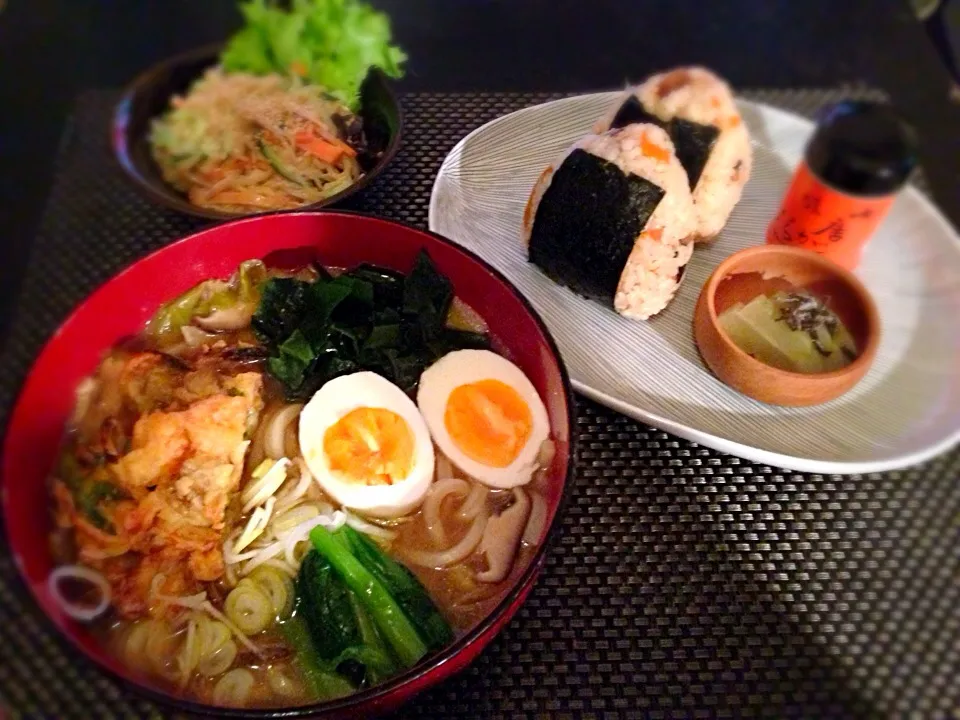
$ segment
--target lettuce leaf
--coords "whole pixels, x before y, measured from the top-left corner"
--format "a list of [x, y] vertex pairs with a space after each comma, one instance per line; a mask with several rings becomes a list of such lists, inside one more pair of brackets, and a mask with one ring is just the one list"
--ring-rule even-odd
[[390, 18], [359, 0], [293, 0], [288, 11], [270, 0], [248, 0], [239, 5], [245, 24], [229, 41], [219, 60], [226, 70], [262, 74], [273, 72], [288, 75], [298, 75], [319, 86], [354, 110], [358, 107], [360, 86], [371, 67], [378, 67], [389, 77], [400, 78], [403, 74], [402, 65], [406, 58], [403, 50], [391, 44]]

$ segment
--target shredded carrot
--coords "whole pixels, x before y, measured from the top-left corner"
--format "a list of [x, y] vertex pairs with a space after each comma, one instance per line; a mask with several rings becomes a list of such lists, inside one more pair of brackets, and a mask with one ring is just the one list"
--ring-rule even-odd
[[212, 183], [220, 181], [226, 177], [226, 171], [221, 165], [202, 172], [201, 175], [205, 180]]
[[339, 145], [343, 148], [344, 153], [350, 157], [356, 157], [357, 153], [355, 149], [346, 143], [338, 140]]
[[295, 135], [295, 142], [299, 145], [309, 145], [318, 140], [325, 142], [341, 149], [344, 153], [351, 157], [356, 157], [356, 150], [344, 142], [334, 137], [327, 137], [316, 134], [310, 130], [300, 130]]
[[307, 74], [308, 70], [306, 66], [303, 62], [297, 60], [290, 63], [290, 70], [293, 74], [304, 78]]
[[658, 242], [662, 240], [663, 231], [663, 227], [656, 227], [645, 230], [644, 233], [653, 240]]
[[295, 135], [295, 141], [300, 148], [320, 159], [331, 164], [335, 164], [345, 155], [352, 157], [356, 156], [356, 152], [353, 148], [339, 140], [329, 140], [321, 138], [306, 130], [300, 130]]
[[668, 162], [670, 158], [670, 154], [669, 150], [661, 146], [650, 140], [646, 132], [641, 133], [641, 151], [644, 156], [663, 162]]
[[742, 121], [741, 117], [738, 115], [734, 115], [728, 118], [727, 125], [730, 128], [734, 128], [740, 125]]
[[721, 104], [720, 99], [716, 96], [715, 95], [710, 97], [710, 104], [712, 108], [718, 109], [719, 108]]
[[319, 138], [302, 146], [305, 151], [313, 155], [319, 159], [332, 165], [337, 163], [343, 156], [343, 150], [335, 145]]

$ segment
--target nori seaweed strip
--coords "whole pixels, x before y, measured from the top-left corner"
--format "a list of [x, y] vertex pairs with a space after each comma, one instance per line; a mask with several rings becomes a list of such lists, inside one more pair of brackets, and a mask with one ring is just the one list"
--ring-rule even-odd
[[675, 147], [675, 153], [687, 173], [690, 189], [694, 189], [698, 182], [712, 150], [720, 133], [720, 129], [713, 125], [702, 124], [679, 118], [674, 118], [667, 126], [668, 133]]
[[674, 145], [676, 155], [687, 173], [690, 189], [694, 189], [702, 174], [704, 168], [720, 133], [719, 127], [703, 124], [680, 118], [674, 118], [669, 122], [665, 122], [647, 110], [635, 95], [631, 94], [619, 108], [611, 124], [610, 129], [619, 129], [630, 125], [643, 123], [656, 125], [665, 129]]
[[635, 95], [631, 94], [622, 104], [616, 114], [610, 126], [610, 129], [617, 129], [636, 124], [647, 123], [663, 127], [666, 125], [658, 117], [648, 112]]
[[624, 174], [616, 165], [577, 148], [567, 158], [556, 172], [537, 209], [530, 240], [529, 257], [548, 277], [582, 295], [611, 305], [620, 277], [635, 241], [664, 195], [664, 190], [648, 180], [632, 174]]

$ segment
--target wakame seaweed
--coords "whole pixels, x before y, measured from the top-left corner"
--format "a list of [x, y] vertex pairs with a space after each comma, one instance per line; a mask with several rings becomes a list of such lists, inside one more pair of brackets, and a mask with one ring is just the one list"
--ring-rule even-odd
[[448, 278], [438, 271], [426, 253], [421, 251], [409, 275], [367, 264], [335, 277], [323, 272], [315, 282], [286, 278], [272, 278], [263, 285], [259, 306], [252, 320], [252, 328], [269, 353], [267, 365], [269, 373], [283, 384], [290, 399], [307, 398], [326, 382], [334, 377], [362, 370], [376, 371], [408, 392], [415, 388], [424, 369], [446, 353], [462, 348], [487, 348], [489, 344], [487, 336], [448, 328], [446, 322], [453, 296], [452, 286]]

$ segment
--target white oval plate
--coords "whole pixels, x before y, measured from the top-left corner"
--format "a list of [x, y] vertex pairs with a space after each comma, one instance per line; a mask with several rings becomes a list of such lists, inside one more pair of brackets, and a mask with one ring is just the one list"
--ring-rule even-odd
[[618, 94], [602, 93], [565, 99], [521, 110], [488, 123], [461, 140], [443, 162], [432, 191], [429, 228], [474, 251], [506, 275], [531, 301], [554, 335], [578, 391], [616, 410], [687, 439], [755, 461], [800, 471], [826, 473], [862, 473], [888, 470], [916, 463], [945, 450], [960, 440], [960, 239], [940, 212], [914, 187], [903, 192], [865, 252], [857, 273], [877, 300], [884, 332], [876, 361], [859, 386], [832, 402], [808, 408], [783, 408], [756, 402], [721, 383], [704, 366], [692, 338], [692, 316], [698, 293], [714, 267], [733, 252], [764, 242], [766, 227], [773, 216], [814, 126], [804, 118], [760, 104], [740, 100], [740, 109], [751, 132], [755, 156], [753, 175], [724, 232], [711, 244], [697, 247], [675, 300], [661, 313], [648, 322], [629, 320], [550, 281], [529, 263], [520, 236], [521, 217], [530, 190], [541, 170], [591, 127]]

